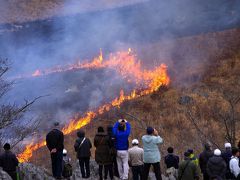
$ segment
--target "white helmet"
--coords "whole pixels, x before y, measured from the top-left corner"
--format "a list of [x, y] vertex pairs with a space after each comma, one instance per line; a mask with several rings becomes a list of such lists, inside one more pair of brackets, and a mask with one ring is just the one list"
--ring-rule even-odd
[[63, 154], [67, 154], [67, 150], [65, 149], [63, 149]]

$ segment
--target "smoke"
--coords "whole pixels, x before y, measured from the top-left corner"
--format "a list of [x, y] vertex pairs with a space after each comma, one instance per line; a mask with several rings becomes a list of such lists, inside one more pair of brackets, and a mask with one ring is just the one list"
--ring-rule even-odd
[[[151, 68], [161, 63], [165, 62], [172, 70], [173, 79], [181, 73], [180, 69], [196, 69], [202, 66], [206, 66], [206, 62], [209, 58], [209, 53], [198, 51], [196, 46], [191, 46], [195, 42], [181, 41], [182, 37], [195, 35], [208, 32], [219, 31], [240, 26], [240, 2], [235, 0], [230, 1], [226, 0], [200, 1], [185, 0], [183, 1], [171, 0], [165, 1], [151, 0], [127, 6], [120, 5], [121, 7], [112, 9], [108, 6], [99, 10], [89, 7], [99, 7], [98, 1], [90, 1], [90, 4], [83, 4], [73, 1], [66, 1], [62, 9], [55, 9], [61, 14], [66, 15], [43, 20], [39, 20], [28, 22], [18, 24], [18, 28], [10, 24], [1, 26], [2, 29], [0, 37], [0, 56], [8, 58], [12, 61], [12, 69], [8, 76], [11, 77], [21, 74], [32, 73], [37, 69], [44, 69], [73, 63], [79, 60], [91, 59], [98, 55], [100, 47], [105, 55], [120, 50], [125, 50], [132, 46], [144, 61], [145, 66]], [[72, 115], [76, 113], [83, 113], [90, 109], [93, 109], [115, 97], [119, 93], [120, 89], [130, 90], [131, 86], [127, 84], [116, 73], [103, 70], [90, 72], [92, 71], [84, 71], [68, 72], [60, 74], [55, 74], [45, 77], [25, 79], [17, 81], [12, 90], [5, 99], [5, 102], [11, 102], [22, 103], [22, 99], [31, 99], [40, 95], [51, 95], [42, 99], [33, 106], [28, 116], [29, 117], [45, 116], [40, 129], [46, 128], [46, 124], [50, 127], [50, 122], [57, 119], [63, 124], [67, 122]], [[82, 9], [89, 8], [89, 12], [79, 13], [75, 13], [80, 5]], [[1, 7], [5, 7], [9, 6], [8, 1], [1, 1]], [[211, 41], [214, 45], [215, 38]], [[8, 29], [14, 29], [13, 33]], [[6, 14], [10, 15], [10, 11]]]

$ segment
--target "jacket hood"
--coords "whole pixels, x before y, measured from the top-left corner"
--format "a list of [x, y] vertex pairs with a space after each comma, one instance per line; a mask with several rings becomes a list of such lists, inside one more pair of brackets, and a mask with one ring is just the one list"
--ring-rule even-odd
[[77, 132], [77, 136], [80, 137], [78, 138], [85, 137], [85, 132], [80, 130], [80, 131]]
[[210, 163], [217, 165], [218, 165], [223, 161], [224, 161], [222, 157], [220, 156], [218, 156], [214, 155], [213, 157], [209, 159]]
[[144, 134], [143, 139], [146, 143], [151, 143], [153, 139], [151, 135], [145, 135]]

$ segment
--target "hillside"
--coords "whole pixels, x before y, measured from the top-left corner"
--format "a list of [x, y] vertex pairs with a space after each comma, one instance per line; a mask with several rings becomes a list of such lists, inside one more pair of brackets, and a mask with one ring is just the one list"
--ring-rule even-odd
[[18, 23], [37, 20], [42, 19], [46, 19], [51, 18], [55, 16], [64, 16], [78, 13], [82, 13], [92, 11], [96, 11], [128, 5], [144, 1], [145, 0], [116, 0], [112, 1], [104, 0], [83, 0], [79, 1], [75, 0], [68, 1], [62, 0], [40, 0], [42, 1], [36, 0], [12, 0], [10, 1], [0, 0], [0, 24], [7, 23]]
[[[164, 139], [164, 143], [161, 147], [162, 154], [164, 155], [168, 146], [172, 146], [176, 148], [176, 153], [182, 155], [185, 150], [189, 148], [193, 148], [199, 153], [202, 149], [202, 144], [207, 141], [211, 141], [213, 145], [222, 148], [224, 142], [229, 138], [226, 132], [225, 126], [233, 128], [230, 124], [232, 110], [234, 110], [235, 116], [234, 121], [239, 120], [239, 103], [234, 104], [234, 109], [231, 109], [231, 103], [238, 99], [240, 90], [240, 50], [240, 29], [235, 29], [217, 33], [211, 33], [192, 37], [182, 38], [175, 40], [175, 45], [179, 48], [174, 55], [175, 59], [169, 62], [169, 73], [172, 81], [169, 87], [162, 87], [155, 93], [132, 100], [124, 102], [120, 108], [113, 109], [96, 118], [84, 128], [88, 137], [93, 140], [97, 127], [101, 125], [106, 127], [108, 124], [112, 124], [119, 118], [119, 114], [123, 114], [132, 125], [133, 128], [130, 139], [136, 138], [140, 139], [145, 132], [145, 127], [150, 125], [158, 129], [161, 135]], [[50, 169], [50, 160], [46, 146], [35, 152], [31, 162]], [[138, 51], [143, 53], [141, 56], [147, 58], [149, 54], [154, 54], [160, 49], [163, 51], [167, 49], [166, 44], [160, 43], [145, 45]], [[76, 132], [66, 136], [65, 142], [66, 148], [73, 159], [75, 159], [75, 153], [73, 149], [73, 144], [76, 138]], [[235, 127], [238, 131], [239, 127], [237, 123]], [[240, 139], [236, 134], [236, 141]], [[193, 61], [189, 59], [195, 57]]]

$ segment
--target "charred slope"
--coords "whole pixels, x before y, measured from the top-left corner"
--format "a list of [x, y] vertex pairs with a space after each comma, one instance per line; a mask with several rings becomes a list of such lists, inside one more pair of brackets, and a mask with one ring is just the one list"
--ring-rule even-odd
[[[123, 103], [120, 108], [113, 109], [110, 111], [96, 118], [89, 124], [83, 128], [86, 132], [87, 136], [93, 140], [97, 127], [102, 126], [106, 127], [107, 125], [112, 124], [119, 118], [119, 113], [123, 114], [131, 123], [133, 127], [131, 138], [140, 138], [145, 132], [145, 127], [149, 125], [157, 128], [164, 139], [164, 145], [161, 147], [163, 155], [168, 146], [172, 146], [176, 148], [176, 153], [181, 154], [188, 148], [192, 148], [196, 150], [196, 154], [202, 150], [202, 145], [207, 139], [197, 131], [194, 125], [186, 113], [188, 109], [185, 104], [190, 101], [184, 97], [189, 97], [191, 101], [195, 103], [190, 106], [200, 110], [201, 116], [194, 116], [197, 120], [198, 125], [203, 132], [217, 144], [222, 147], [225, 140], [225, 131], [220, 121], [213, 115], [212, 110], [220, 105], [221, 109], [221, 112], [227, 112], [228, 107], [221, 90], [223, 87], [231, 94], [240, 93], [240, 84], [239, 82], [240, 76], [239, 72], [240, 68], [240, 58], [239, 45], [228, 44], [229, 49], [223, 48], [226, 50], [221, 52], [215, 59], [214, 57], [208, 67], [200, 67], [203, 77], [191, 85], [183, 87], [176, 86], [173, 84], [169, 87], [160, 88], [157, 92], [134, 100]], [[43, 165], [49, 168], [49, 157], [44, 156], [48, 152], [46, 148], [42, 148], [35, 152], [31, 161], [40, 165]], [[73, 144], [76, 137], [76, 133], [73, 133], [66, 137], [65, 145], [73, 159], [75, 158], [75, 153], [73, 149]], [[215, 51], [215, 48], [219, 50], [222, 49], [218, 46], [207, 49], [210, 51]], [[231, 47], [236, 47], [236, 50], [232, 51]], [[226, 34], [222, 33], [223, 39]], [[191, 72], [189, 75], [191, 79]]]

